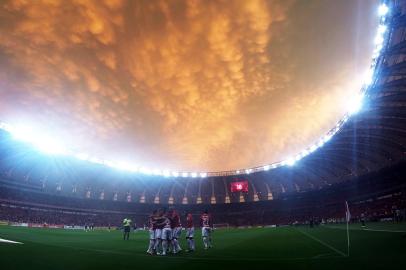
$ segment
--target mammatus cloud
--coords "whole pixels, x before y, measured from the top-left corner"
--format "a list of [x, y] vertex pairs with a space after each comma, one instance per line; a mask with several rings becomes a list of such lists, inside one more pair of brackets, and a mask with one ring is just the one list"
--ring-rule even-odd
[[285, 35], [292, 23], [289, 15], [295, 5], [295, 1], [201, 1], [197, 0], [179, 1], [80, 1], [34, 1], [11, 0], [2, 2], [0, 11], [0, 116], [11, 122], [31, 122], [48, 129], [79, 149], [105, 156], [137, 162], [142, 166], [190, 170], [224, 170], [257, 165], [282, 159], [309, 144], [332, 125], [342, 114], [346, 97], [354, 91], [354, 86], [347, 83], [352, 67], [346, 67], [329, 78], [309, 85], [307, 80], [297, 81], [294, 72], [300, 72], [288, 53], [292, 46]]

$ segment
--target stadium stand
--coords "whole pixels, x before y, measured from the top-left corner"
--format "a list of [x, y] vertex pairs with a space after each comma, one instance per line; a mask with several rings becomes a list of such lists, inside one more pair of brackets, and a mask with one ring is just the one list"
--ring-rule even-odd
[[[293, 166], [283, 166], [266, 171], [238, 175], [234, 172], [219, 172], [207, 178], [183, 178], [125, 173], [105, 166], [67, 157], [52, 157], [35, 152], [27, 145], [17, 142], [5, 130], [0, 130], [0, 195], [1, 209], [0, 216], [2, 220], [46, 223], [81, 224], [93, 222], [99, 225], [118, 224], [123, 216], [131, 215], [138, 224], [143, 224], [148, 214], [155, 208], [174, 205], [182, 213], [189, 211], [196, 214], [207, 208], [213, 213], [216, 223], [226, 223], [232, 226], [247, 226], [301, 223], [317, 220], [337, 222], [344, 218], [344, 201], [349, 201], [354, 221], [363, 213], [371, 220], [393, 219], [395, 211], [404, 216], [405, 201], [406, 151], [406, 85], [405, 81], [406, 19], [404, 3], [393, 1], [393, 9], [388, 19], [388, 37], [383, 45], [383, 52], [376, 62], [376, 68], [372, 83], [365, 95], [365, 100], [362, 111], [346, 120], [340, 130], [321, 147], [303, 158]], [[232, 193], [229, 188], [231, 183], [238, 180], [247, 180], [249, 184], [248, 192]], [[92, 219], [97, 214], [97, 221]]]

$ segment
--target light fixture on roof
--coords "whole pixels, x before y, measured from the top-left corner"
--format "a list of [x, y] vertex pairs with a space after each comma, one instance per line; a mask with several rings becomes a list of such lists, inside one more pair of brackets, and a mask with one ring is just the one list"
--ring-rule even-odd
[[94, 157], [89, 157], [87, 160], [92, 163], [96, 164], [105, 165], [105, 161], [102, 159]]
[[312, 145], [309, 150], [310, 153], [314, 152], [317, 148], [317, 145]]
[[162, 174], [161, 170], [157, 169], [154, 169], [153, 172], [154, 175], [158, 175], [156, 176], [162, 175]]
[[384, 3], [382, 3], [378, 8], [378, 12], [379, 16], [384, 16], [388, 13], [389, 9], [387, 5]]
[[139, 171], [144, 174], [149, 175], [151, 174], [151, 170], [145, 167], [142, 167]]
[[295, 164], [296, 160], [294, 158], [290, 158], [285, 161], [286, 165], [291, 166], [293, 166]]
[[381, 23], [378, 27], [377, 33], [381, 35], [383, 35], [387, 30], [387, 26], [382, 24]]
[[325, 143], [329, 141], [332, 137], [333, 136], [329, 134], [325, 136], [324, 137], [323, 139], [324, 143]]
[[372, 69], [368, 69], [364, 75], [363, 82], [365, 86], [369, 86], [372, 83], [373, 79], [373, 71]]
[[348, 106], [348, 113], [351, 115], [358, 113], [361, 109], [362, 108], [364, 95], [361, 93], [359, 93], [359, 94], [353, 97], [352, 100], [349, 101]]
[[77, 153], [79, 154], [75, 154], [74, 157], [80, 160], [87, 160], [89, 159], [89, 155], [85, 153]]
[[8, 128], [8, 130], [14, 139], [28, 143], [41, 152], [48, 154], [57, 155], [64, 155], [68, 153], [68, 151], [62, 143], [54, 139], [50, 136], [46, 134], [37, 132], [26, 126], [20, 126], [2, 125]]

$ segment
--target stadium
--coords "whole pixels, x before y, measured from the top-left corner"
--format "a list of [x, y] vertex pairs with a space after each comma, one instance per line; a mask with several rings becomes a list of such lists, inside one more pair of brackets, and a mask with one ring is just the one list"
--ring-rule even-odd
[[[376, 269], [392, 269], [402, 267], [406, 250], [406, 93], [406, 35], [406, 1], [386, 0], [371, 4], [377, 28], [373, 30], [376, 35], [370, 68], [353, 100], [349, 100], [349, 110], [315, 140], [287, 158], [256, 165], [223, 170], [212, 169], [180, 170], [140, 166], [136, 167], [64, 148], [50, 138], [1, 119], [5, 113], [0, 114], [0, 262], [2, 269], [48, 268], [53, 269], [129, 269], [139, 267], [151, 269], [207, 268], [252, 269], [261, 267], [321, 269], [363, 268]], [[156, 210], [167, 216], [175, 210], [178, 216], [179, 237], [172, 236], [167, 240], [151, 236]], [[3, 67], [15, 67], [12, 60], [0, 66], [0, 98], [6, 100], [7, 88], [15, 78], [9, 78]], [[1, 3], [0, 22], [5, 24], [21, 6]], [[0, 59], [5, 59], [10, 49], [6, 39], [0, 38]], [[127, 226], [131, 228], [128, 242], [122, 239]], [[191, 227], [195, 229], [194, 238], [185, 236]], [[210, 222], [205, 223], [205, 212], [209, 212]], [[174, 239], [178, 241], [181, 249], [176, 250]], [[42, 44], [39, 40], [33, 39], [33, 44]], [[52, 83], [54, 78], [46, 78], [46, 82]], [[165, 253], [168, 248], [176, 254]], [[193, 238], [193, 248], [189, 242]]]

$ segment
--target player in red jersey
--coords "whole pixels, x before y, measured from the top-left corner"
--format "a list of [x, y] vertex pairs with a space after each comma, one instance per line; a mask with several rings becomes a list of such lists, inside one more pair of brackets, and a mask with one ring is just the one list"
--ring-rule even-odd
[[164, 209], [161, 209], [157, 211], [157, 214], [155, 220], [156, 221], [155, 228], [155, 241], [154, 248], [157, 255], [161, 255], [160, 249], [161, 251], [162, 247], [162, 232], [165, 225]]
[[186, 219], [186, 236], [188, 247], [187, 253], [188, 252], [192, 252], [195, 250], [194, 237], [194, 230], [193, 217], [191, 213], [188, 213]]
[[171, 241], [172, 247], [172, 252], [175, 254], [181, 251], [182, 250], [181, 248], [178, 240], [181, 236], [182, 229], [179, 215], [176, 210], [172, 209], [170, 210], [171, 214], [171, 218], [172, 238], [172, 243]]
[[172, 224], [171, 217], [171, 213], [169, 212], [164, 211], [163, 220], [162, 239], [162, 253], [161, 255], [165, 256], [171, 244], [172, 238], [172, 233], [171, 222]]
[[211, 239], [212, 225], [212, 217], [209, 215], [207, 210], [201, 215], [201, 219], [202, 233], [203, 241], [205, 249], [211, 248], [212, 247], [211, 243]]
[[155, 234], [156, 224], [157, 210], [154, 210], [152, 214], [150, 215], [148, 219], [149, 235], [149, 246], [147, 252], [147, 253], [152, 255], [154, 254], [155, 246]]

